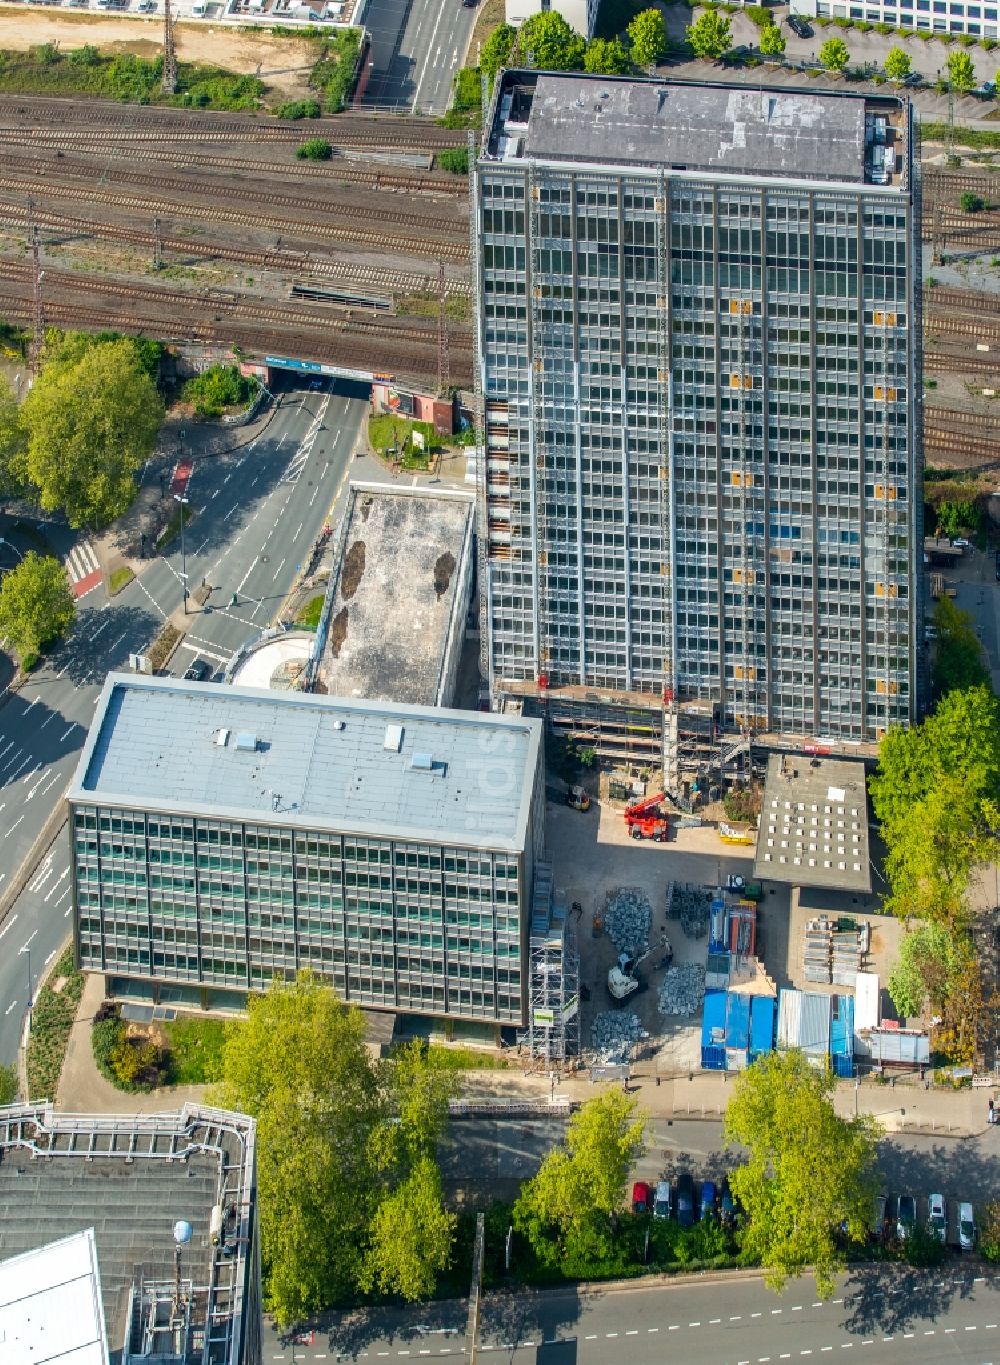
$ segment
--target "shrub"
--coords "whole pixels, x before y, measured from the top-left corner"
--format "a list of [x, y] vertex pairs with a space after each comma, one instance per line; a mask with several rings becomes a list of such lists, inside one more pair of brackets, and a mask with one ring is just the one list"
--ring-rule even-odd
[[459, 70], [454, 77], [454, 94], [451, 109], [456, 112], [479, 112], [481, 107], [481, 81], [479, 67], [467, 67]]
[[963, 212], [970, 213], [976, 213], [981, 211], [985, 206], [984, 199], [979, 195], [970, 191], [964, 191], [959, 198], [959, 207]]
[[116, 1076], [113, 1064], [113, 1056], [125, 1032], [125, 1026], [120, 1017], [120, 1007], [104, 1001], [95, 1015], [91, 1033], [91, 1043], [94, 1060], [101, 1075], [111, 1083], [116, 1085]]
[[469, 170], [468, 148], [449, 148], [438, 152], [436, 159], [438, 167], [445, 171], [459, 175], [467, 175]]
[[318, 137], [308, 139], [297, 148], [295, 156], [299, 159], [307, 159], [315, 161], [321, 161], [331, 159], [333, 148], [329, 141]]
[[257, 390], [257, 382], [242, 375], [236, 366], [214, 365], [193, 378], [184, 385], [182, 396], [184, 400], [193, 404], [196, 414], [203, 419], [218, 417], [225, 409], [248, 404]]
[[300, 100], [283, 103], [276, 112], [278, 118], [295, 121], [307, 118], [312, 119], [320, 117], [321, 113], [320, 103], [316, 100]]
[[67, 55], [67, 60], [74, 65], [90, 67], [94, 67], [100, 64], [100, 53], [96, 46], [88, 44], [80, 48], [70, 51]]
[[854, 27], [859, 31], [863, 33], [870, 32], [874, 26], [871, 22], [863, 20], [859, 21], [856, 21]]
[[958, 35], [958, 41], [961, 46], [966, 47], [970, 47], [976, 44], [977, 39], [971, 35], [966, 33]]
[[980, 1249], [984, 1259], [992, 1263], [1000, 1263], [1000, 1201], [994, 1200], [983, 1206], [980, 1218]]
[[762, 30], [770, 26], [772, 22], [772, 16], [769, 10], [763, 5], [749, 5], [744, 8], [744, 13], [758, 29]]
[[[875, 31], [883, 36], [887, 36], [893, 33], [893, 26], [884, 22], [875, 23]], [[868, 31], [867, 27], [864, 31]], [[859, 29], [862, 26], [858, 25]]]
[[[54, 968], [49, 981], [38, 992], [32, 1012], [32, 1025], [26, 1065], [29, 1097], [55, 1099], [70, 1031], [83, 990], [84, 977], [75, 967], [72, 946], [65, 950]], [[58, 979], [64, 979], [63, 989], [57, 993], [52, 987]]]
[[361, 31], [353, 28], [333, 34], [319, 35], [322, 44], [319, 57], [312, 70], [309, 80], [310, 85], [320, 92], [322, 107], [328, 113], [339, 113], [346, 105], [353, 89], [361, 50]]

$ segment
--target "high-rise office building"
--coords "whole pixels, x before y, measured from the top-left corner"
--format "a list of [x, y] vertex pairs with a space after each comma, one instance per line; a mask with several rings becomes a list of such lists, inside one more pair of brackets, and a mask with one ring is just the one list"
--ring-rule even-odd
[[76, 952], [83, 969], [105, 973], [109, 995], [207, 1007], [241, 1008], [248, 993], [309, 967], [352, 1005], [501, 1026], [527, 1023], [532, 942], [539, 889], [536, 864], [550, 893], [544, 850], [541, 727], [537, 720], [111, 674], [104, 687], [69, 795]]
[[917, 585], [921, 549], [920, 338], [918, 194], [910, 104], [904, 97], [512, 71], [498, 78], [474, 175], [477, 372], [484, 408], [485, 448], [480, 466], [485, 656], [494, 704], [546, 715], [557, 731], [588, 737], [606, 757], [662, 765], [669, 784], [718, 755], [726, 733], [865, 743], [915, 716]]

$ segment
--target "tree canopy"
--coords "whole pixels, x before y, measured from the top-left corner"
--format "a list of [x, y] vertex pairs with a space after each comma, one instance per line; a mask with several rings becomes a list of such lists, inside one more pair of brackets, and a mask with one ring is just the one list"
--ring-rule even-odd
[[44, 646], [67, 630], [75, 617], [75, 603], [63, 564], [56, 558], [28, 551], [15, 568], [6, 573], [0, 582], [0, 638], [5, 636], [19, 657], [23, 667], [30, 668]]
[[967, 93], [975, 87], [976, 83], [975, 67], [972, 57], [966, 51], [955, 51], [948, 55], [946, 62], [949, 84], [956, 93]]
[[759, 49], [764, 56], [777, 57], [784, 54], [786, 46], [786, 41], [783, 31], [772, 21], [761, 29], [759, 41]]
[[846, 44], [842, 39], [835, 37], [825, 41], [819, 49], [819, 61], [828, 71], [839, 73], [845, 68], [850, 58], [850, 53]]
[[800, 1050], [768, 1053], [737, 1078], [724, 1118], [724, 1135], [728, 1143], [740, 1143], [748, 1153], [748, 1160], [730, 1175], [731, 1188], [747, 1214], [741, 1240], [745, 1259], [763, 1264], [767, 1285], [776, 1290], [811, 1265], [821, 1299], [833, 1293], [834, 1277], [846, 1262], [840, 1235], [845, 1226], [848, 1239], [862, 1244], [868, 1232], [875, 1189], [874, 1173], [879, 1125], [867, 1114], [849, 1121], [836, 1115], [831, 1099], [836, 1082], [828, 1070], [815, 1068]]
[[505, 23], [499, 25], [490, 35], [480, 52], [480, 69], [487, 77], [491, 88], [499, 70], [508, 65], [517, 31], [513, 26]]
[[627, 74], [632, 68], [631, 58], [622, 43], [616, 38], [610, 39], [594, 38], [587, 44], [584, 56], [584, 71], [596, 74], [619, 75]]
[[24, 425], [20, 406], [14, 393], [5, 376], [0, 375], [0, 497], [11, 497], [22, 491], [25, 481], [25, 458], [27, 447], [27, 432]]
[[24, 466], [27, 479], [37, 488], [40, 504], [46, 510], [64, 510], [71, 527], [100, 527], [115, 519], [130, 505], [135, 489], [135, 476], [154, 449], [164, 407], [132, 341], [120, 338], [80, 348], [69, 342], [59, 354], [48, 357], [21, 410], [28, 438]]
[[632, 58], [639, 67], [653, 66], [667, 51], [668, 41], [664, 17], [659, 9], [652, 8], [639, 12], [629, 24], [627, 31], [632, 47]]
[[886, 74], [892, 81], [904, 81], [911, 71], [911, 58], [906, 51], [897, 46], [891, 48], [887, 54], [884, 63]]
[[[333, 991], [306, 971], [294, 982], [275, 981], [265, 995], [249, 997], [247, 1018], [228, 1025], [223, 1058], [223, 1077], [215, 1101], [257, 1118], [262, 1253], [268, 1306], [283, 1327], [360, 1289], [379, 1287], [411, 1297], [427, 1294], [450, 1254], [454, 1223], [442, 1206], [439, 1180], [433, 1170], [433, 1147], [445, 1121], [452, 1076], [429, 1068], [418, 1045], [385, 1062], [372, 1061], [364, 1045], [365, 1024], [360, 1010], [342, 1005]], [[406, 1199], [413, 1200], [412, 1212], [401, 1208]]]
[[933, 679], [935, 695], [940, 696], [952, 691], [981, 686], [990, 686], [991, 678], [971, 616], [957, 607], [950, 598], [941, 596], [934, 607], [934, 623], [938, 636], [934, 650]]
[[695, 22], [686, 29], [687, 38], [695, 57], [717, 60], [731, 47], [731, 28], [729, 18], [715, 9], [706, 9], [698, 17]]
[[617, 1091], [609, 1091], [586, 1102], [570, 1119], [565, 1145], [549, 1152], [535, 1176], [524, 1185], [514, 1208], [514, 1226], [527, 1237], [541, 1265], [561, 1266], [571, 1275], [577, 1267], [588, 1264], [600, 1248], [610, 1249], [613, 1216], [625, 1203], [630, 1166], [643, 1150], [644, 1118], [637, 1113], [636, 1101]]
[[523, 60], [527, 61], [529, 57], [532, 67], [539, 70], [565, 71], [582, 69], [586, 45], [585, 39], [573, 29], [557, 11], [551, 10], [532, 15], [521, 26], [518, 45]]
[[870, 783], [873, 805], [888, 852], [886, 870], [891, 889], [885, 905], [902, 918], [918, 917], [937, 921], [956, 927], [966, 916], [963, 899], [973, 867], [989, 860], [995, 849], [995, 833], [1000, 823], [1000, 703], [986, 686], [948, 692], [929, 718], [910, 730], [891, 729], [881, 743], [878, 768]]

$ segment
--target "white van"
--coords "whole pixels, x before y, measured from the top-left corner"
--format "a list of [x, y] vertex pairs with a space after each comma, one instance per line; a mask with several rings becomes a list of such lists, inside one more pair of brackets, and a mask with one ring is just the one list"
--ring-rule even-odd
[[206, 0], [194, 0], [191, 12], [193, 17], [204, 17], [207, 15], [209, 6]]

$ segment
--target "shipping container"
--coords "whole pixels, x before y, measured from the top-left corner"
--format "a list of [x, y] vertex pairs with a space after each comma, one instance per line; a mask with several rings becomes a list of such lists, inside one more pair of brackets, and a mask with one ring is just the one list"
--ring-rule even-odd
[[725, 1044], [727, 992], [723, 991], [707, 991], [704, 1000], [702, 1036], [701, 1064], [703, 1069], [724, 1070], [726, 1062]]
[[753, 996], [751, 1006], [750, 1049], [750, 1062], [774, 1049], [775, 1037], [776, 1001], [768, 996]]
[[858, 1032], [856, 1040], [856, 1049], [859, 1056], [869, 1058], [873, 1065], [896, 1066], [919, 1066], [929, 1064], [929, 1035], [914, 1031], [883, 1026]]
[[789, 1048], [796, 1047], [803, 1050], [812, 1060], [826, 1062], [829, 1056], [830, 1043], [831, 1002], [829, 995], [786, 989], [780, 992], [778, 1018], [778, 1046]]
[[750, 997], [730, 991], [727, 996], [725, 1048], [726, 1052], [726, 1070], [735, 1071], [744, 1069], [748, 1063], [750, 1024]]
[[853, 1077], [854, 1072], [854, 1025], [855, 1003], [853, 998], [845, 995], [833, 995], [831, 1007], [830, 1049], [832, 1067], [837, 1076], [843, 1078]]

